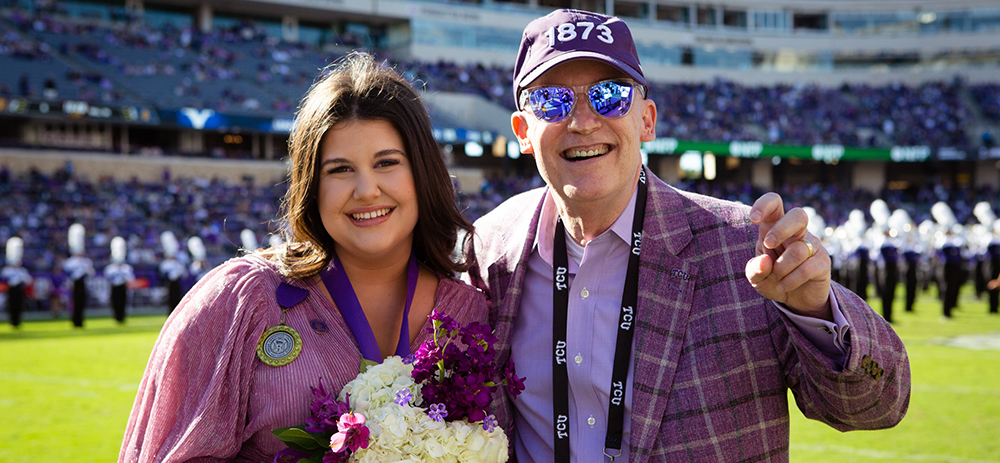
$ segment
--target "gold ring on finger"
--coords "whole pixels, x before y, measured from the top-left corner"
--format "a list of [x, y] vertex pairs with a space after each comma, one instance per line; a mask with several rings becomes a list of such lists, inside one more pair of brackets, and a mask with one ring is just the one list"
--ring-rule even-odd
[[812, 257], [815, 253], [815, 249], [813, 245], [810, 240], [804, 238], [800, 240], [800, 241], [804, 243], [806, 246], [808, 250], [808, 257]]

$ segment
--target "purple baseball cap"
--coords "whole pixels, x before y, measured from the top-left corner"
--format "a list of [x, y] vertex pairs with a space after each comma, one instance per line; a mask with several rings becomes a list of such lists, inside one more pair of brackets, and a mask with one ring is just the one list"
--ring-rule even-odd
[[513, 88], [515, 104], [518, 104], [520, 89], [527, 86], [546, 71], [559, 64], [576, 59], [590, 59], [606, 63], [620, 70], [643, 86], [647, 86], [630, 30], [624, 21], [616, 17], [579, 10], [559, 9], [528, 24], [523, 33], [514, 70]]

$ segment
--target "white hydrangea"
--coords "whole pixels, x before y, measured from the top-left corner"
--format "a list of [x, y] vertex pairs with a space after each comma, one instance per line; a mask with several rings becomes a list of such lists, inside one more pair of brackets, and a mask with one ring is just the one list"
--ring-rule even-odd
[[[354, 412], [364, 415], [370, 432], [369, 446], [352, 454], [350, 461], [367, 463], [386, 462], [406, 463], [410, 462], [453, 463], [463, 462], [502, 463], [508, 460], [508, 440], [502, 429], [496, 428], [491, 433], [484, 430], [481, 422], [469, 423], [465, 420], [452, 422], [436, 422], [420, 407], [423, 401], [419, 385], [411, 379], [412, 365], [404, 364], [398, 355], [384, 359], [382, 364], [373, 366], [343, 387], [339, 397], [342, 401], [350, 394], [349, 402]], [[397, 392], [408, 388], [414, 399], [402, 406], [395, 402]]]

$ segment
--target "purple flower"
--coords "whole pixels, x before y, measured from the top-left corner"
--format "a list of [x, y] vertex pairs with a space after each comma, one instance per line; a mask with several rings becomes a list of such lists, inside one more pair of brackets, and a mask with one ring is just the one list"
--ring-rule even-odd
[[438, 422], [442, 421], [449, 414], [446, 406], [442, 403], [436, 403], [431, 405], [429, 409], [428, 414], [432, 419]]
[[491, 434], [496, 427], [497, 427], [498, 423], [494, 415], [490, 414], [483, 421], [483, 429]]
[[508, 361], [504, 369], [505, 382], [508, 392], [512, 398], [516, 398], [525, 388], [524, 383], [525, 378], [521, 378], [516, 375], [513, 361], [509, 360]]
[[415, 354], [415, 360], [413, 363], [413, 369], [411, 376], [415, 382], [420, 383], [425, 381], [431, 378], [437, 370], [438, 366], [437, 364], [441, 357], [441, 353], [435, 345], [433, 341], [429, 340], [421, 345]]
[[[425, 404], [433, 404], [428, 409], [428, 415], [438, 421], [452, 421], [466, 419], [472, 422], [482, 421], [486, 418], [493, 395], [501, 385], [506, 385], [514, 396], [524, 389], [523, 380], [514, 374], [512, 362], [508, 362], [506, 369], [501, 372], [495, 364], [496, 351], [493, 346], [497, 340], [489, 326], [474, 322], [460, 328], [455, 320], [441, 312], [433, 312], [430, 317], [434, 323], [434, 338], [421, 345], [414, 354], [413, 370], [411, 376], [417, 383], [423, 383], [421, 391]], [[397, 404], [402, 397], [397, 395]]]
[[412, 364], [416, 361], [416, 357], [414, 354], [410, 354], [403, 358], [402, 361], [403, 363], [408, 365]]
[[406, 388], [399, 391], [397, 391], [394, 402], [399, 405], [403, 406], [410, 402], [413, 398], [413, 397], [409, 388]]
[[341, 415], [349, 411], [349, 403], [338, 401], [333, 395], [327, 393], [320, 379], [319, 386], [311, 389], [315, 399], [310, 405], [310, 416], [306, 418], [305, 430], [309, 432], [326, 433], [331, 433], [337, 431], [337, 422]]
[[487, 407], [491, 400], [490, 396], [491, 388], [485, 385], [488, 379], [484, 373], [478, 372], [469, 374], [463, 377], [457, 377], [456, 386], [461, 387], [457, 392], [468, 404], [483, 408]]
[[444, 348], [444, 352], [440, 355], [444, 361], [446, 369], [458, 373], [469, 371], [472, 369], [472, 363], [467, 354], [454, 343], [450, 343]]
[[296, 463], [301, 459], [305, 459], [311, 457], [311, 453], [306, 452], [290, 448], [286, 448], [276, 454], [273, 463]]
[[479, 408], [470, 408], [467, 413], [468, 420], [473, 422], [483, 420], [487, 417], [485, 411]]
[[439, 326], [447, 333], [455, 332], [459, 327], [458, 322], [451, 317], [441, 312], [434, 310], [430, 316], [431, 320], [440, 323], [434, 323], [435, 328]]
[[456, 375], [448, 378], [437, 390], [431, 389], [441, 395], [442, 402], [447, 405], [449, 412], [448, 421], [460, 420], [467, 417], [469, 421], [482, 421], [487, 414], [485, 409], [491, 401], [491, 394], [497, 387], [488, 385], [486, 373], [472, 371], [463, 376]]
[[366, 420], [364, 416], [358, 413], [349, 412], [342, 415], [337, 425], [339, 431], [331, 437], [330, 445], [331, 449], [334, 453], [340, 453], [347, 449], [355, 453], [359, 448], [366, 449], [369, 443], [370, 430], [365, 426]]
[[344, 463], [348, 461], [349, 455], [347, 452], [337, 453], [330, 451], [324, 453], [322, 463]]
[[421, 391], [424, 399], [424, 403], [443, 403], [447, 400], [448, 391], [441, 385], [432, 381], [426, 383], [422, 386]]
[[482, 324], [477, 322], [472, 322], [461, 330], [461, 338], [464, 343], [470, 347], [477, 347], [476, 351], [490, 351], [497, 340], [492, 331], [489, 325]]

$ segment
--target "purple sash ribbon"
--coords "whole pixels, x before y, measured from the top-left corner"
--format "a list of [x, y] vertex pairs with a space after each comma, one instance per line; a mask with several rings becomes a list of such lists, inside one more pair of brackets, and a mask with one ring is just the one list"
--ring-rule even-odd
[[[371, 326], [362, 308], [351, 283], [337, 255], [334, 253], [332, 266], [322, 273], [321, 277], [334, 302], [359, 345], [363, 358], [380, 364], [383, 359]], [[399, 340], [394, 354], [405, 358], [410, 354], [410, 348], [408, 316], [417, 283], [418, 267], [415, 254], [411, 253], [408, 265], [407, 280], [407, 297], [403, 312], [403, 321], [401, 325]]]

